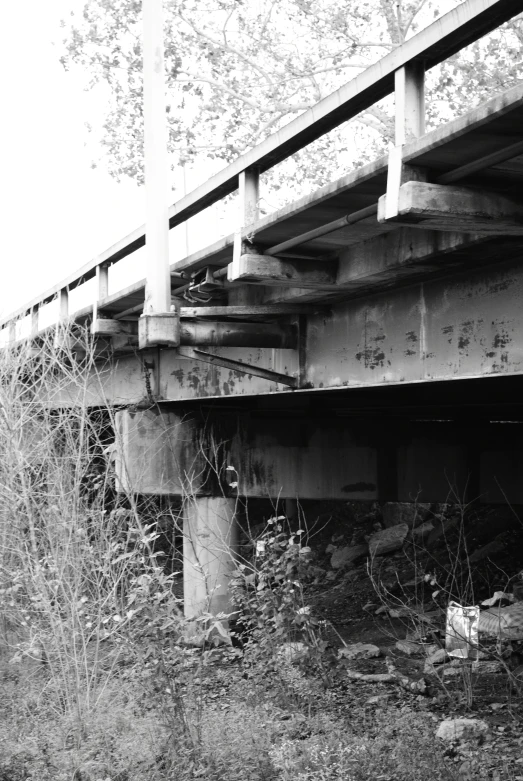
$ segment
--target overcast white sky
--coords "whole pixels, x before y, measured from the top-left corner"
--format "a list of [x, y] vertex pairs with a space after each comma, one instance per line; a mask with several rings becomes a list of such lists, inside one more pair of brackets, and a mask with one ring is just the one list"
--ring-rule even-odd
[[91, 170], [91, 152], [84, 146], [89, 137], [83, 123], [96, 119], [93, 115], [102, 108], [97, 100], [84, 93], [76, 78], [64, 71], [58, 60], [60, 54], [52, 42], [60, 39], [60, 21], [79, 0], [17, 0], [3, 3], [0, 15], [0, 81], [2, 101], [2, 119], [0, 123], [1, 177], [1, 260], [0, 313], [6, 314], [54, 284], [144, 221], [143, 190], [132, 183], [118, 184], [100, 169]]

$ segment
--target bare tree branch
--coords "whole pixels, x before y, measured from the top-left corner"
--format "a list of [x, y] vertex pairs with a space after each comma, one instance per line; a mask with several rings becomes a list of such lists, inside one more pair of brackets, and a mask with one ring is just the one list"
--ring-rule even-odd
[[183, 21], [198, 35], [212, 44], [217, 48], [227, 52], [236, 56], [252, 67], [256, 71], [270, 84], [272, 84], [272, 80], [265, 70], [260, 67], [256, 62], [239, 50], [232, 46], [223, 44], [216, 40], [199, 28], [190, 20], [186, 18], [179, 11], [178, 13], [179, 18]]

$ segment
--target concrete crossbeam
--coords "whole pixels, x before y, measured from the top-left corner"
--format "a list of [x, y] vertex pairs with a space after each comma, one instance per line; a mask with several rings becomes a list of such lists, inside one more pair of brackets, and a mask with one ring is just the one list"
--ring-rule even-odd
[[[435, 184], [417, 181], [410, 181], [401, 185], [398, 192], [382, 196], [379, 201], [378, 210], [378, 221], [412, 225], [442, 231], [457, 231], [487, 233], [493, 235], [523, 235], [523, 204], [517, 201], [489, 191]], [[391, 210], [389, 202], [394, 195], [398, 196]]]

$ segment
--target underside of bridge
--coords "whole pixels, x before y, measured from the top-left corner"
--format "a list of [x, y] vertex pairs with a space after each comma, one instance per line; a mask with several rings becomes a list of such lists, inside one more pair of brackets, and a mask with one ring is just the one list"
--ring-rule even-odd
[[[16, 314], [30, 320], [33, 338], [38, 339], [38, 308], [58, 295], [61, 319], [67, 319], [67, 293], [97, 275], [97, 301], [73, 314], [76, 323], [90, 323], [101, 362], [89, 403], [117, 405], [119, 449], [117, 472], [122, 490], [186, 498], [185, 583], [188, 612], [227, 607], [226, 582], [233, 565], [224, 551], [234, 549], [236, 497], [378, 501], [469, 502], [523, 504], [523, 198], [523, 85], [517, 86], [466, 115], [426, 133], [424, 128], [423, 81], [425, 71], [520, 11], [516, 0], [469, 0], [211, 179], [172, 207], [168, 217], [172, 228], [240, 187], [241, 230], [170, 266], [170, 312], [148, 312], [150, 279], [108, 295], [107, 268], [144, 244], [143, 228], [127, 237], [79, 272]], [[258, 217], [259, 174], [394, 90], [396, 95], [396, 144], [388, 158], [365, 165], [265, 218]], [[16, 325], [12, 317], [5, 322], [14, 340]], [[72, 403], [66, 392], [56, 403]]]

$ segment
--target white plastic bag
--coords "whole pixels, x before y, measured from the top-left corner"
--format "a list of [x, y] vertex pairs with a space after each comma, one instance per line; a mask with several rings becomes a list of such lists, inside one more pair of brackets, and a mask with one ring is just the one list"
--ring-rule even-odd
[[449, 656], [462, 659], [473, 658], [475, 659], [477, 654], [478, 638], [479, 606], [466, 607], [462, 606], [455, 602], [450, 602], [447, 611], [446, 635], [445, 642], [445, 648]]

